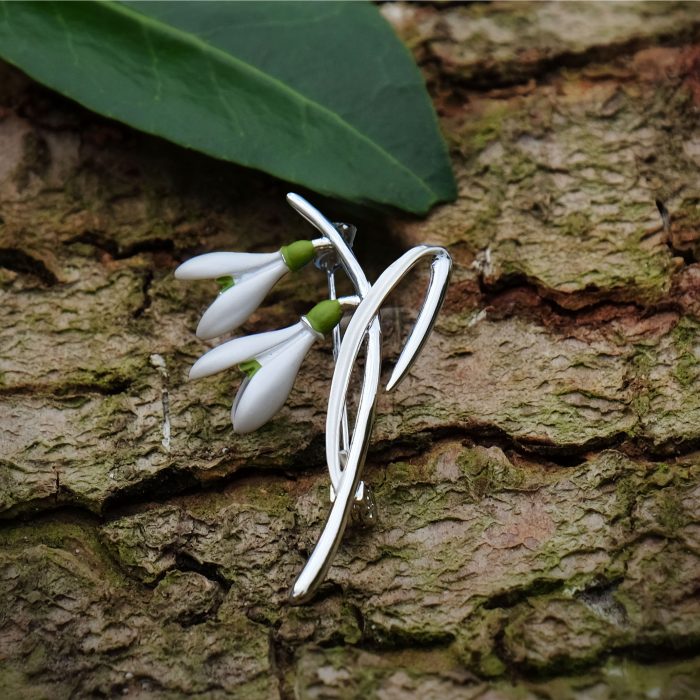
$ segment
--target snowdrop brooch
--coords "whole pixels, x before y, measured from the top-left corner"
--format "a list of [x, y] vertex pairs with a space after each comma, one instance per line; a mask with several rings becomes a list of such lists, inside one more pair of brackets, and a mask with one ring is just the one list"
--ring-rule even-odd
[[[252, 314], [275, 283], [288, 272], [299, 270], [312, 261], [327, 274], [329, 299], [320, 302], [291, 327], [229, 340], [206, 353], [191, 367], [190, 378], [195, 380], [238, 365], [245, 376], [232, 406], [231, 416], [234, 432], [247, 433], [256, 430], [273, 417], [285, 403], [304, 358], [313, 343], [332, 335], [335, 367], [330, 389], [325, 438], [327, 464], [331, 482], [331, 510], [313, 552], [291, 588], [290, 601], [296, 604], [308, 601], [322, 582], [338, 548], [350, 517], [367, 524], [376, 519], [376, 508], [371, 489], [361, 478], [371, 430], [381, 371], [381, 338], [379, 311], [387, 296], [416, 264], [428, 258], [432, 269], [423, 304], [385, 388], [392, 390], [404, 378], [430, 334], [445, 295], [451, 268], [451, 258], [444, 248], [420, 244], [403, 254], [370, 285], [352, 250], [356, 227], [329, 221], [303, 197], [293, 193], [286, 196], [290, 205], [320, 232], [319, 239], [296, 241], [271, 254], [215, 252], [198, 256], [178, 266], [174, 276], [182, 280], [215, 279], [221, 291], [202, 317], [196, 332], [201, 339], [211, 339], [237, 329]], [[351, 426], [346, 405], [352, 372], [363, 345], [365, 349], [360, 394]], [[356, 293], [342, 297], [336, 297], [335, 273], [340, 269], [346, 274]], [[352, 314], [343, 334], [339, 324], [345, 314]]]

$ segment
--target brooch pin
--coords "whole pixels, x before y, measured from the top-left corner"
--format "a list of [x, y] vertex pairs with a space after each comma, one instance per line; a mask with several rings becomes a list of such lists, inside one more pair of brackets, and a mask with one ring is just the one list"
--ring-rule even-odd
[[[252, 314], [275, 283], [288, 272], [299, 270], [312, 261], [327, 274], [329, 299], [320, 302], [291, 327], [230, 340], [205, 353], [190, 369], [190, 380], [204, 377], [237, 365], [246, 374], [233, 403], [231, 414], [234, 432], [248, 433], [262, 426], [279, 411], [287, 399], [304, 358], [313, 343], [332, 335], [335, 366], [329, 396], [325, 440], [327, 464], [331, 482], [331, 509], [314, 550], [290, 590], [290, 602], [298, 604], [309, 600], [325, 577], [351, 516], [365, 524], [376, 520], [377, 512], [371, 488], [361, 478], [372, 426], [381, 368], [381, 333], [378, 312], [389, 294], [415, 265], [427, 258], [431, 263], [430, 281], [418, 316], [385, 388], [390, 392], [404, 378], [428, 338], [444, 298], [451, 269], [451, 258], [444, 248], [419, 244], [402, 255], [371, 285], [351, 249], [356, 231], [352, 225], [330, 222], [302, 196], [291, 193], [286, 196], [290, 205], [320, 232], [320, 238], [296, 241], [271, 254], [215, 252], [198, 256], [178, 266], [174, 276], [180, 280], [215, 279], [221, 292], [201, 317], [196, 333], [201, 339], [210, 339], [237, 329]], [[365, 356], [360, 396], [351, 428], [348, 416], [347, 401], [351, 375], [363, 344]], [[341, 269], [352, 283], [354, 295], [336, 297], [335, 273]], [[339, 323], [345, 314], [352, 314], [343, 334]]]

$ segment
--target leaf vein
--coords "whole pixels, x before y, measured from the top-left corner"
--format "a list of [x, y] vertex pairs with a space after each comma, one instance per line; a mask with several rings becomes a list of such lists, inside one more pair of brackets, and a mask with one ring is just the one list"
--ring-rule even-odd
[[205, 42], [198, 36], [175, 27], [158, 22], [133, 8], [124, 6], [114, 0], [103, 0], [102, 5], [117, 13], [129, 16], [135, 20], [151, 26], [152, 31], [171, 35], [182, 41], [195, 45], [205, 54], [213, 54], [219, 56], [223, 62], [231, 64], [255, 74], [275, 85], [279, 91], [291, 94], [292, 98], [302, 103], [304, 107], [319, 111], [338, 123], [347, 131], [379, 153], [389, 162], [409, 176], [413, 180], [425, 191], [435, 198], [440, 197], [431, 187], [391, 153], [347, 121], [340, 115], [321, 104], [313, 100], [257, 67], [220, 49]]

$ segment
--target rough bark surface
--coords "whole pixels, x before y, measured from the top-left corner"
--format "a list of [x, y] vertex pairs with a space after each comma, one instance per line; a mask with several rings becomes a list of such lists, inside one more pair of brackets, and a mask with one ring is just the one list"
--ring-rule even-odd
[[[461, 196], [422, 221], [395, 216], [360, 221], [359, 252], [374, 275], [409, 245], [424, 241], [448, 245], [456, 262], [453, 283], [435, 333], [412, 373], [394, 394], [381, 396], [367, 470], [381, 510], [376, 527], [349, 531], [320, 596], [308, 607], [288, 607], [285, 593], [313, 545], [329, 506], [322, 442], [331, 358], [329, 346], [317, 348], [306, 362], [287, 406], [267, 427], [249, 436], [232, 435], [228, 410], [237, 385], [233, 375], [186, 384], [187, 368], [206, 347], [192, 333], [213, 292], [209, 284], [177, 284], [171, 274], [178, 262], [198, 252], [220, 249], [267, 251], [310, 232], [284, 202], [284, 183], [190, 153], [95, 116], [39, 86], [9, 66], [0, 66], [0, 513], [0, 687], [7, 698], [131, 697], [144, 698], [483, 698], [700, 698], [700, 109], [700, 11], [694, 3], [424, 5], [387, 3], [381, 9], [414, 52], [425, 74], [453, 154]], [[322, 275], [309, 270], [283, 281], [242, 330], [253, 332], [284, 326], [325, 294]], [[401, 290], [384, 316], [387, 355], [397, 351], [421, 294], [419, 283]]]

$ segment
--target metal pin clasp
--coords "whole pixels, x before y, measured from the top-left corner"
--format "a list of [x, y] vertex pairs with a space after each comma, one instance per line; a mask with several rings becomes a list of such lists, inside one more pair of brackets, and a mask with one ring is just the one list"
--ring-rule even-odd
[[[365, 526], [370, 526], [375, 524], [378, 519], [378, 512], [376, 503], [371, 485], [361, 480], [356, 491], [351, 512], [351, 518], [353, 522]], [[330, 502], [334, 504], [336, 497], [336, 492], [331, 482], [329, 489]], [[340, 455], [342, 464], [344, 464], [347, 458], [347, 453], [341, 451]]]

